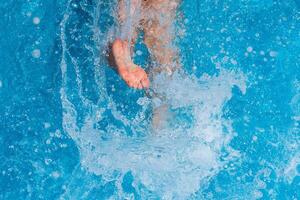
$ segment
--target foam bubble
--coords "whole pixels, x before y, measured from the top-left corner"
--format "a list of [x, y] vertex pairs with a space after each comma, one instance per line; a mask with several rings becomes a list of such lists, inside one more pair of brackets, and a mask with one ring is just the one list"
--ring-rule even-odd
[[253, 136], [252, 139], [255, 143], [256, 142], [258, 138], [257, 136]]
[[279, 52], [274, 51], [270, 51], [269, 54], [271, 57], [277, 57], [278, 53]]
[[253, 198], [256, 199], [261, 199], [263, 197], [263, 193], [258, 190], [254, 190], [256, 191], [253, 191]]
[[136, 53], [136, 55], [140, 56], [144, 53], [140, 50], [137, 50]]
[[45, 122], [44, 124], [44, 128], [47, 129], [51, 127], [51, 124], [49, 122]]
[[60, 177], [60, 173], [57, 171], [55, 171], [51, 173], [51, 176], [56, 179]]
[[253, 51], [253, 47], [249, 46], [248, 48], [247, 46], [247, 52], [251, 53]]
[[236, 65], [237, 65], [237, 61], [234, 59], [230, 59], [231, 64]]
[[[229, 162], [240, 156], [238, 152], [229, 147], [229, 143], [234, 135], [230, 121], [223, 119], [223, 107], [232, 95], [232, 87], [237, 86], [244, 94], [246, 90], [245, 78], [242, 73], [227, 71], [220, 68], [220, 73], [215, 76], [204, 75], [200, 78], [177, 73], [171, 78], [162, 75], [157, 77], [152, 89], [166, 99], [172, 113], [170, 123], [164, 128], [153, 133], [150, 128], [145, 130], [142, 126], [146, 124], [148, 128], [151, 121], [142, 117], [153, 101], [146, 98], [139, 98], [136, 103], [142, 107], [135, 116], [131, 117], [125, 115], [118, 109], [119, 105], [104, 92], [102, 97], [106, 102], [97, 103], [87, 102], [78, 111], [71, 97], [76, 90], [70, 90], [68, 73], [73, 70], [67, 70], [67, 59], [68, 48], [65, 33], [68, 18], [66, 14], [61, 23], [62, 57], [61, 66], [62, 82], [60, 92], [62, 105], [63, 127], [65, 131], [73, 139], [79, 150], [81, 167], [90, 172], [100, 176], [104, 182], [115, 181], [117, 191], [112, 199], [123, 199], [129, 195], [124, 192], [122, 186], [125, 175], [130, 172], [134, 178], [132, 185], [142, 199], [149, 199], [149, 193], [153, 194], [160, 199], [186, 199], [200, 189], [202, 184], [206, 184], [209, 179], [215, 175]], [[99, 122], [106, 122], [107, 118], [104, 114], [107, 109], [111, 113], [112, 121], [118, 121], [117, 125], [109, 123], [105, 129], [97, 129]], [[183, 120], [181, 113], [189, 117], [187, 127], [180, 124]], [[77, 120], [81, 112], [85, 112], [81, 125], [77, 127]], [[103, 80], [105, 75], [100, 73], [95, 75], [97, 80]], [[221, 159], [222, 150], [229, 154], [225, 159]], [[103, 82], [99, 81], [98, 87], [103, 89]], [[132, 130], [132, 135], [128, 136], [128, 129]], [[81, 79], [81, 73], [77, 73], [78, 78]], [[69, 62], [68, 67], [73, 67]]]
[[36, 25], [40, 24], [40, 18], [38, 17], [34, 17], [33, 19], [33, 23]]
[[40, 49], [34, 49], [32, 52], [32, 56], [35, 58], [40, 58], [41, 54], [41, 53]]
[[290, 159], [290, 160], [284, 170], [284, 174], [286, 179], [290, 184], [296, 176], [299, 176], [299, 172], [298, 172], [297, 168], [300, 162], [300, 155], [299, 153], [295, 155]]
[[[62, 102], [64, 109], [63, 118], [65, 131], [74, 139], [80, 150], [81, 160], [81, 165], [91, 172], [101, 176], [106, 180], [117, 180], [121, 182], [125, 174], [130, 171], [133, 175], [137, 183], [142, 185], [162, 198], [169, 199], [177, 198], [180, 199], [185, 199], [190, 195], [200, 189], [200, 185], [209, 177], [213, 176], [226, 162], [220, 162], [221, 149], [226, 149], [228, 144], [232, 137], [232, 133], [224, 135], [223, 131], [223, 127], [228, 125], [221, 120], [223, 104], [230, 99], [232, 86], [236, 85], [241, 88], [241, 91], [245, 92], [245, 84], [242, 76], [234, 73], [221, 70], [220, 76], [204, 76], [199, 80], [186, 75], [174, 74], [173, 80], [169, 80], [166, 76], [158, 76], [153, 89], [160, 94], [163, 94], [173, 109], [192, 108], [191, 112], [185, 114], [191, 115], [194, 120], [189, 129], [176, 126], [176, 119], [173, 120], [175, 125], [169, 124], [168, 127], [159, 131], [158, 135], [149, 132], [147, 137], [130, 137], [125, 135], [123, 130], [112, 125], [107, 132], [96, 130], [94, 125], [98, 121], [94, 121], [94, 117], [86, 119], [83, 127], [79, 130], [76, 125], [76, 111], [70, 102], [62, 94]], [[139, 129], [140, 124], [138, 120], [140, 115], [138, 113], [136, 119], [130, 120], [125, 116], [120, 114], [114, 106], [110, 108], [113, 114], [120, 121], [133, 129]], [[137, 104], [144, 105], [148, 105], [149, 100], [144, 98], [140, 98]], [[239, 155], [237, 151], [229, 150], [231, 152], [228, 160]], [[107, 137], [109, 134], [109, 139], [103, 140], [100, 138]], [[214, 98], [217, 93], [219, 98]], [[114, 102], [109, 102], [112, 106]]]

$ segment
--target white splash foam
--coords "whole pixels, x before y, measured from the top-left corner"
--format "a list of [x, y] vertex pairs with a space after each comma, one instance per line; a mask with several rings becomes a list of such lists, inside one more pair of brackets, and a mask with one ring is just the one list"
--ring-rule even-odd
[[40, 20], [41, 21], [39, 17], [34, 17], [33, 19], [33, 23], [36, 25], [40, 24]]
[[[62, 95], [63, 106], [65, 111], [63, 115], [64, 121], [64, 129], [76, 142], [80, 150], [81, 160], [81, 164], [88, 170], [98, 175], [102, 175], [105, 180], [117, 180], [122, 181], [123, 175], [130, 171], [134, 176], [137, 183], [141, 184], [164, 199], [183, 199], [200, 189], [200, 186], [206, 178], [213, 176], [225, 164], [219, 161], [221, 148], [227, 148], [228, 143], [231, 139], [233, 133], [224, 134], [222, 128], [227, 125], [225, 121], [221, 119], [222, 109], [227, 100], [231, 98], [231, 89], [233, 85], [237, 85], [241, 88], [245, 87], [243, 80], [236, 79], [233, 74], [225, 71], [218, 76], [200, 78], [201, 85], [196, 80], [188, 77], [177, 77], [166, 86], [169, 90], [160, 89], [164, 90], [173, 107], [192, 107], [193, 111], [192, 115], [195, 120], [195, 124], [191, 129], [184, 131], [179, 128], [170, 127], [162, 132], [158, 135], [150, 135], [144, 138], [134, 137], [127, 137], [122, 131], [112, 126], [108, 132], [101, 131], [93, 128], [95, 123], [94, 118], [86, 119], [85, 124], [80, 131], [76, 126], [76, 111], [72, 105], [67, 99], [66, 96]], [[100, 136], [110, 135], [110, 140], [102, 140]], [[231, 156], [238, 156], [237, 152], [232, 151]], [[122, 116], [124, 122], [129, 123], [125, 116]]]
[[32, 56], [35, 58], [40, 58], [41, 54], [41, 53], [40, 49], [34, 49], [32, 52]]
[[[170, 125], [158, 134], [154, 134], [149, 130], [143, 138], [135, 135], [128, 137], [125, 131], [110, 124], [106, 131], [95, 129], [96, 125], [99, 121], [104, 120], [103, 114], [106, 109], [110, 109], [114, 117], [133, 130], [139, 129], [140, 123], [144, 120], [143, 115], [149, 105], [149, 99], [139, 99], [138, 104], [143, 106], [142, 111], [132, 120], [122, 114], [117, 109], [116, 103], [104, 92], [105, 98], [108, 102], [107, 107], [102, 107], [87, 100], [84, 109], [88, 110], [85, 116], [83, 125], [79, 128], [76, 121], [78, 113], [71, 100], [68, 88], [68, 72], [67, 67], [78, 67], [67, 65], [66, 56], [70, 56], [65, 39], [65, 27], [68, 17], [66, 13], [61, 23], [62, 60], [61, 62], [62, 86], [60, 91], [63, 111], [63, 129], [75, 141], [80, 153], [81, 166], [93, 173], [102, 177], [106, 181], [116, 180], [118, 190], [112, 199], [133, 198], [122, 190], [122, 183], [125, 173], [130, 171], [134, 177], [133, 185], [143, 200], [149, 198], [146, 190], [151, 191], [162, 199], [185, 199], [200, 189], [202, 184], [206, 183], [208, 179], [217, 173], [229, 160], [239, 156], [239, 153], [231, 149], [228, 144], [234, 135], [229, 121], [222, 118], [222, 111], [225, 104], [232, 96], [232, 87], [237, 85], [244, 94], [246, 90], [245, 79], [242, 74], [223, 70], [216, 76], [203, 75], [200, 79], [176, 73], [171, 81], [162, 76], [158, 76], [153, 88], [156, 92], [164, 94], [172, 109], [191, 108], [189, 114], [193, 120], [189, 129]], [[98, 87], [103, 88], [103, 82], [98, 80], [105, 78], [103, 73], [96, 71]], [[225, 150], [230, 154], [224, 161], [220, 161], [221, 149]], [[77, 78], [81, 82], [80, 74], [75, 70]], [[223, 132], [225, 126], [228, 132]]]
[[293, 156], [289, 162], [284, 170], [284, 175], [286, 179], [290, 184], [296, 176], [299, 176], [299, 172], [297, 170], [298, 165], [299, 167], [300, 159], [300, 154], [295, 154], [297, 155]]

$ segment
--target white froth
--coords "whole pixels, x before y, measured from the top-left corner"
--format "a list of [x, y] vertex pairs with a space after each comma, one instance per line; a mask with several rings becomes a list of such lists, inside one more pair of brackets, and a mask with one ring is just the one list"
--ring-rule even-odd
[[[184, 130], [170, 126], [166, 129], [160, 131], [159, 135], [150, 134], [147, 138], [131, 137], [124, 136], [120, 130], [113, 126], [106, 132], [95, 130], [93, 118], [87, 118], [85, 123], [80, 132], [76, 125], [76, 111], [70, 102], [62, 95], [64, 111], [64, 128], [76, 142], [80, 150], [81, 160], [81, 164], [88, 170], [98, 175], [102, 175], [107, 180], [117, 180], [121, 181], [124, 175], [129, 171], [133, 174], [136, 181], [165, 199], [171, 199], [175, 198], [184, 199], [199, 189], [203, 181], [217, 173], [224, 163], [220, 162], [219, 158], [221, 149], [226, 147], [231, 139], [233, 134], [224, 135], [223, 130], [223, 126], [227, 126], [221, 118], [223, 105], [231, 98], [231, 92], [232, 86], [237, 85], [244, 93], [246, 88], [243, 76], [230, 72], [222, 71], [219, 76], [204, 76], [198, 80], [185, 75], [174, 74], [173, 80], [167, 80], [166, 77], [159, 77], [158, 83], [154, 85], [154, 90], [159, 93], [164, 94], [173, 109], [188, 107], [192, 107], [192, 112], [190, 113], [193, 117], [195, 122], [191, 129]], [[123, 123], [129, 126], [138, 128], [139, 123], [134, 123], [135, 120], [129, 121], [126, 116], [121, 116], [115, 109], [114, 115], [120, 119]], [[149, 103], [149, 98], [140, 98], [137, 103], [146, 107]], [[101, 140], [101, 135], [110, 135], [110, 140]], [[239, 155], [233, 152], [233, 156]]]
[[285, 167], [284, 172], [285, 177], [288, 182], [291, 183], [296, 176], [299, 176], [299, 172], [298, 172], [297, 168], [300, 164], [299, 165], [300, 161], [300, 154], [297, 154], [292, 157], [287, 165], [287, 167]]
[[136, 53], [136, 55], [140, 56], [144, 53], [140, 50], [137, 50]]
[[51, 124], [49, 122], [45, 122], [44, 124], [44, 128], [47, 129], [51, 127]]
[[274, 51], [270, 51], [269, 54], [271, 57], [277, 57], [278, 53], [279, 52]]
[[34, 17], [33, 19], [33, 23], [36, 25], [40, 24], [40, 18], [38, 17]]
[[248, 48], [247, 46], [247, 52], [251, 53], [253, 51], [253, 47], [249, 46]]
[[[222, 118], [223, 107], [232, 95], [232, 87], [237, 85], [244, 94], [246, 90], [245, 77], [240, 73], [221, 70], [218, 76], [203, 75], [200, 79], [188, 75], [174, 74], [172, 81], [164, 77], [158, 77], [152, 89], [165, 97], [173, 110], [180, 109], [190, 110], [185, 113], [193, 118], [189, 128], [177, 126], [176, 117], [172, 118], [170, 125], [157, 133], [152, 133], [150, 129], [144, 132], [145, 136], [141, 137], [137, 134], [138, 130], [143, 130], [141, 124], [152, 122], [146, 121], [144, 116], [147, 109], [153, 103], [147, 98], [141, 98], [137, 100], [137, 104], [141, 105], [142, 109], [135, 117], [129, 118], [117, 109], [117, 103], [106, 94], [102, 94], [108, 104], [93, 104], [89, 102], [82, 107], [79, 113], [71, 100], [73, 95], [68, 88], [68, 72], [67, 67], [75, 67], [66, 65], [66, 57], [68, 49], [66, 42], [65, 27], [69, 17], [65, 15], [61, 23], [62, 57], [61, 65], [62, 85], [60, 90], [63, 112], [63, 128], [75, 142], [79, 150], [81, 166], [90, 172], [101, 176], [104, 181], [115, 181], [117, 186], [116, 199], [124, 199], [126, 195], [122, 187], [123, 176], [130, 171], [134, 178], [133, 186], [143, 199], [149, 199], [145, 190], [150, 191], [162, 199], [186, 199], [201, 188], [201, 184], [205, 184], [208, 179], [216, 174], [229, 161], [239, 156], [239, 152], [232, 150], [228, 145], [234, 134], [231, 127], [231, 123]], [[106, 131], [95, 128], [100, 120], [106, 120], [104, 115], [106, 108], [110, 111], [113, 117], [125, 127], [130, 129], [134, 132], [132, 136], [127, 136], [125, 128], [116, 127], [112, 124], [107, 125]], [[79, 128], [77, 124], [78, 114], [85, 109], [87, 114], [84, 119], [83, 125]], [[224, 148], [229, 154], [224, 161], [220, 160], [221, 152]], [[124, 32], [127, 36], [130, 32], [130, 23], [125, 23]], [[103, 80], [104, 74], [98, 73], [96, 78]], [[224, 133], [224, 126], [229, 131]], [[82, 78], [78, 72], [78, 79]], [[98, 85], [100, 89], [104, 85]]]
[[40, 49], [36, 49], [32, 51], [32, 56], [35, 58], [40, 58], [41, 54], [41, 53]]

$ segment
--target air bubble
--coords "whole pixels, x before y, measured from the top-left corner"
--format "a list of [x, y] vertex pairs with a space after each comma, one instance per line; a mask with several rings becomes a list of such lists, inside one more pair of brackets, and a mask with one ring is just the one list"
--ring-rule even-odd
[[32, 51], [32, 56], [35, 58], [40, 58], [41, 54], [41, 51], [38, 49], [36, 49]]
[[250, 46], [247, 48], [247, 52], [251, 53], [253, 51], [253, 47]]
[[142, 51], [138, 50], [137, 49], [136, 53], [139, 57], [140, 56], [143, 54]]
[[74, 3], [71, 4], [73, 8], [78, 8], [78, 4]]
[[46, 129], [50, 128], [51, 124], [50, 126], [50, 123], [46, 122], [44, 124], [44, 128]]
[[148, 105], [150, 103], [148, 98], [144, 97], [142, 97], [137, 100], [137, 104], [143, 106]]
[[278, 52], [274, 51], [270, 51], [269, 55], [272, 57], [276, 57], [278, 54]]
[[253, 136], [252, 139], [255, 143], [256, 142], [258, 138], [257, 136]]
[[49, 139], [47, 139], [46, 142], [46, 144], [49, 144], [47, 145], [51, 144], [51, 140]]
[[50, 159], [45, 159], [44, 161], [46, 165], [48, 165], [53, 161]]
[[233, 59], [230, 59], [231, 64], [236, 65], [237, 65], [237, 61]]
[[263, 197], [263, 194], [259, 191], [257, 190], [253, 192], [253, 195], [255, 199], [259, 199]]
[[57, 171], [53, 171], [55, 172], [52, 172], [51, 176], [56, 179], [60, 177], [60, 173]]
[[33, 23], [36, 25], [40, 24], [40, 18], [38, 17], [34, 17], [33, 19]]

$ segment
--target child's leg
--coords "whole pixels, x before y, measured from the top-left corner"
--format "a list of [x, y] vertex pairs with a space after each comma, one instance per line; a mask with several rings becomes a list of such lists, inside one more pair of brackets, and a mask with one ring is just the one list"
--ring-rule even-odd
[[[133, 22], [133, 18], [135, 17], [135, 12], [137, 12], [139, 4], [140, 4], [140, 0], [131, 0], [132, 2], [127, 6], [125, 0], [120, 0], [119, 3], [118, 14], [118, 18], [120, 26], [125, 26], [126, 29], [120, 31], [125, 31], [127, 28], [129, 34], [127, 37], [123, 36], [123, 37], [115, 40], [112, 45], [112, 52], [114, 60], [114, 64], [120, 76], [121, 76], [128, 86], [140, 89], [149, 87], [149, 80], [147, 75], [145, 71], [140, 67], [134, 64], [131, 58], [131, 50], [133, 47], [137, 34], [137, 22]], [[140, 19], [134, 19], [138, 21]]]
[[166, 26], [162, 26], [156, 21], [151, 20], [151, 22], [147, 22], [151, 25], [146, 25], [145, 38], [145, 43], [149, 49], [152, 56], [156, 62], [158, 66], [154, 66], [153, 68], [154, 72], [158, 70], [160, 73], [160, 71], [164, 71], [170, 74], [177, 68], [176, 63], [177, 65], [177, 49], [173, 46], [172, 42], [173, 40], [173, 36], [168, 29], [168, 25]]
[[177, 5], [175, 1], [161, 3], [158, 5], [154, 0], [153, 2], [149, 1], [149, 3], [143, 5], [145, 13], [154, 13], [150, 18], [146, 16], [142, 24], [145, 35], [144, 37], [145, 43], [149, 49], [153, 57], [159, 66], [158, 70], [155, 66], [153, 70], [165, 71], [170, 74], [175, 71], [179, 67], [178, 58], [178, 51], [173, 43], [175, 35], [172, 29], [173, 24], [175, 19]]
[[131, 51], [136, 41], [138, 33], [137, 30], [137, 26], [139, 25], [141, 4], [140, 0], [119, 0], [118, 9], [118, 18], [120, 29], [120, 36], [122, 40], [126, 40], [129, 42]]
[[[149, 17], [145, 16], [142, 25], [143, 25], [144, 35], [145, 44], [146, 44], [152, 56], [155, 60], [158, 66], [153, 66], [152, 71], [152, 75], [156, 77], [156, 73], [165, 72], [170, 75], [177, 69], [179, 68], [178, 53], [177, 49], [173, 43], [175, 35], [172, 29], [173, 24], [175, 19], [177, 5], [172, 4], [168, 1], [157, 3], [157, 1], [151, 1], [151, 0], [143, 5], [144, 13], [149, 13]], [[169, 107], [168, 103], [162, 99], [160, 105], [153, 105], [153, 110], [152, 125], [155, 130], [159, 130], [165, 127], [168, 120], [170, 118]]]

